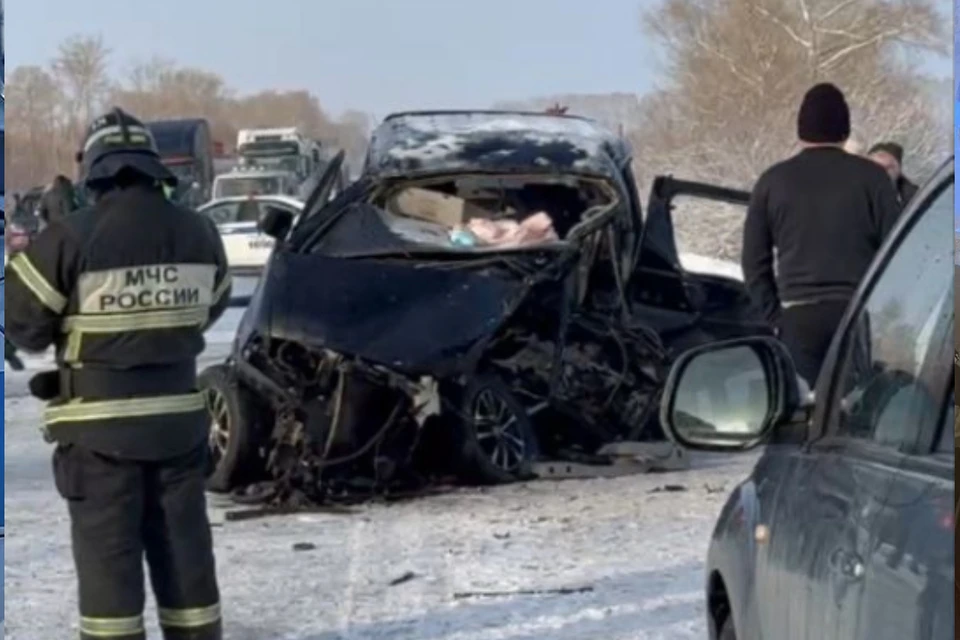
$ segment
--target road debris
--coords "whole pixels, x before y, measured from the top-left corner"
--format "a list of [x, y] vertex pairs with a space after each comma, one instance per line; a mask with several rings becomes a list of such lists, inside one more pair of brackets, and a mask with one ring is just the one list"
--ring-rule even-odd
[[407, 571], [398, 577], [392, 580], [388, 583], [391, 587], [400, 585], [413, 580], [419, 576], [412, 571]]
[[521, 596], [562, 595], [567, 595], [593, 592], [595, 587], [589, 586], [584, 586], [580, 587], [566, 587], [546, 589], [529, 589], [510, 591], [476, 591], [458, 592], [453, 594], [453, 598], [457, 600], [487, 598], [495, 598]]

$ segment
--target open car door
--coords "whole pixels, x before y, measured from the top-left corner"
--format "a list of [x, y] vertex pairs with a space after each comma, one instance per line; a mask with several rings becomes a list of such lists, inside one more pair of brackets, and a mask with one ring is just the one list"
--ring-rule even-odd
[[674, 201], [677, 197], [684, 196], [689, 198], [739, 206], [745, 209], [749, 202], [750, 192], [692, 181], [679, 180], [670, 176], [659, 176], [654, 179], [649, 198], [636, 265], [681, 274], [685, 271], [677, 246], [676, 233], [673, 219]]
[[[627, 294], [633, 314], [658, 331], [677, 353], [708, 338], [721, 339], [767, 331], [766, 326], [753, 308], [740, 271], [739, 256], [734, 260], [718, 260], [716, 250], [703, 250], [704, 255], [680, 254], [677, 237], [674, 216], [677, 198], [682, 196], [693, 201], [706, 201], [707, 206], [697, 211], [683, 211], [684, 215], [711, 215], [711, 220], [677, 219], [681, 227], [687, 225], [687, 245], [703, 241], [708, 248], [717, 238], [719, 225], [727, 228], [738, 236], [735, 240], [737, 245], [750, 196], [749, 192], [659, 175], [653, 183], [637, 253], [627, 285]], [[736, 216], [737, 220], [719, 224], [724, 216]], [[684, 263], [692, 258], [703, 263], [695, 266]], [[725, 212], [727, 204], [744, 211]], [[689, 230], [699, 233], [702, 227], [703, 233], [691, 236]]]
[[330, 161], [318, 177], [315, 185], [306, 199], [302, 213], [293, 227], [293, 232], [297, 231], [307, 220], [326, 205], [335, 191], [341, 187], [341, 173], [345, 158], [345, 150], [340, 150]]

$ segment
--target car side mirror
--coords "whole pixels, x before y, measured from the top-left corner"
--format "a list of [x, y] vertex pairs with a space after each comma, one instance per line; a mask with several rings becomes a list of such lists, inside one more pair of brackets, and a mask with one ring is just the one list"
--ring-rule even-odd
[[804, 395], [792, 360], [785, 346], [773, 337], [753, 336], [703, 345], [683, 353], [674, 363], [667, 379], [661, 404], [660, 419], [667, 436], [683, 448], [718, 451], [745, 450], [761, 444], [775, 427], [791, 419], [804, 400]]
[[278, 207], [268, 206], [265, 214], [258, 224], [260, 231], [277, 241], [281, 241], [286, 237], [293, 225], [293, 214], [289, 211]]

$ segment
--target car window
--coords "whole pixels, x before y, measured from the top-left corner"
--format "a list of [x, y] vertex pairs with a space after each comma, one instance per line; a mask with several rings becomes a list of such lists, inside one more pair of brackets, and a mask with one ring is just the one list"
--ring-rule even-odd
[[953, 217], [954, 185], [951, 181], [929, 200], [927, 208], [909, 230], [877, 279], [852, 324], [840, 358], [841, 370], [833, 388], [840, 390], [840, 401], [837, 410], [837, 434], [866, 439], [900, 450], [912, 450], [923, 433], [932, 434], [943, 414], [943, 390], [934, 386], [943, 383], [932, 378], [934, 369], [942, 371], [953, 345], [953, 244], [951, 235], [944, 233]]
[[207, 216], [211, 218], [216, 224], [241, 223], [258, 223], [265, 214], [268, 207], [275, 207], [290, 211], [296, 216], [296, 212], [290, 207], [277, 203], [265, 203], [254, 200], [245, 200], [245, 201], [225, 203], [213, 206], [203, 212]]
[[212, 219], [215, 224], [223, 224], [237, 222], [238, 203], [232, 202], [213, 206], [207, 209], [202, 213]]

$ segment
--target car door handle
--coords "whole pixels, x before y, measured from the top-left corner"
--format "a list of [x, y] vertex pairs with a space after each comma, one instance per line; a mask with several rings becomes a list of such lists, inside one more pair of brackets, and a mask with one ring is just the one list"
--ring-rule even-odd
[[865, 566], [861, 558], [856, 554], [850, 553], [843, 549], [837, 549], [830, 555], [830, 565], [832, 572], [846, 580], [851, 581], [859, 581], [865, 576]]

